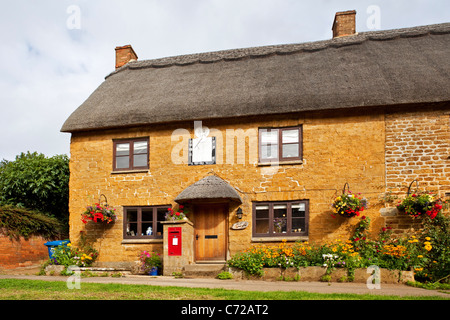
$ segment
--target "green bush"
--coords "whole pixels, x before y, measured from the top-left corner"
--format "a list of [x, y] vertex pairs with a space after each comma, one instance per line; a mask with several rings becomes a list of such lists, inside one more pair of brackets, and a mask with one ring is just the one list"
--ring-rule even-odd
[[12, 205], [22, 208], [26, 208], [39, 211], [53, 216], [64, 223], [68, 225], [69, 169], [69, 158], [65, 155], [59, 155], [52, 157], [46, 157], [42, 154], [26, 152], [20, 155], [13, 161], [8, 161], [4, 160], [0, 162], [0, 203]]

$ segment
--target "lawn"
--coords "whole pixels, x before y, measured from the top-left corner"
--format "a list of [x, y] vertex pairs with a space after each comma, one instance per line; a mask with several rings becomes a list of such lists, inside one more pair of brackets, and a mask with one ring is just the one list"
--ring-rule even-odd
[[80, 289], [68, 289], [65, 282], [59, 281], [23, 280], [21, 279], [0, 279], [0, 300], [237, 300], [241, 301], [246, 300], [444, 300], [440, 297], [409, 297], [389, 296], [365, 294], [322, 294], [299, 291], [287, 292], [281, 291], [269, 292], [247, 291], [219, 289], [197, 288], [170, 287], [141, 285], [115, 284], [83, 283]]

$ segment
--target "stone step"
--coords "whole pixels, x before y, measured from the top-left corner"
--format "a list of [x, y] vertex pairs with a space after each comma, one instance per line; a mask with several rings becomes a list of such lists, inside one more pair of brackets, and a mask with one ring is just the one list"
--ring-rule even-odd
[[225, 263], [201, 263], [196, 264], [186, 265], [183, 268], [183, 272], [184, 276], [189, 277], [215, 277], [226, 268], [226, 267]]

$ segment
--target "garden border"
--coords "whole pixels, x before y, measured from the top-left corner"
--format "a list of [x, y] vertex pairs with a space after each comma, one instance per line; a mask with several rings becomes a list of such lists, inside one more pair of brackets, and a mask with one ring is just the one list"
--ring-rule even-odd
[[[247, 274], [244, 270], [232, 267], [228, 267], [228, 271], [232, 274], [234, 279], [245, 279], [269, 281], [285, 280], [286, 281], [314, 281], [341, 282], [366, 283], [371, 275], [371, 273], [368, 273], [366, 268], [358, 268], [354, 270], [353, 279], [349, 281], [348, 268], [339, 268], [335, 269], [330, 273], [327, 273], [327, 268], [318, 266], [308, 266], [310, 267], [292, 268], [263, 268], [263, 274], [261, 277]], [[412, 271], [391, 270], [380, 268], [380, 283], [387, 284], [394, 284], [405, 283], [409, 281], [414, 281], [414, 272]], [[326, 278], [323, 277], [329, 274], [330, 277]]]

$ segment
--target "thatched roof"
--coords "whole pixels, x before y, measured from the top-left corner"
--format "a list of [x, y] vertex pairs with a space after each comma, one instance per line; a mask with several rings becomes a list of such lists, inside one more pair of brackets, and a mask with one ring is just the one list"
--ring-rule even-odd
[[385, 31], [367, 32], [345, 37], [309, 43], [259, 47], [188, 55], [152, 60], [131, 62], [110, 74], [98, 88], [65, 122], [61, 131], [71, 132], [192, 120], [287, 113], [304, 111], [450, 101], [450, 23]]
[[181, 203], [188, 201], [203, 200], [207, 199], [212, 200], [224, 200], [235, 201], [241, 204], [242, 200], [240, 196], [235, 189], [222, 179], [214, 175], [211, 175], [204, 178], [189, 186], [180, 193], [175, 199], [176, 202]]

